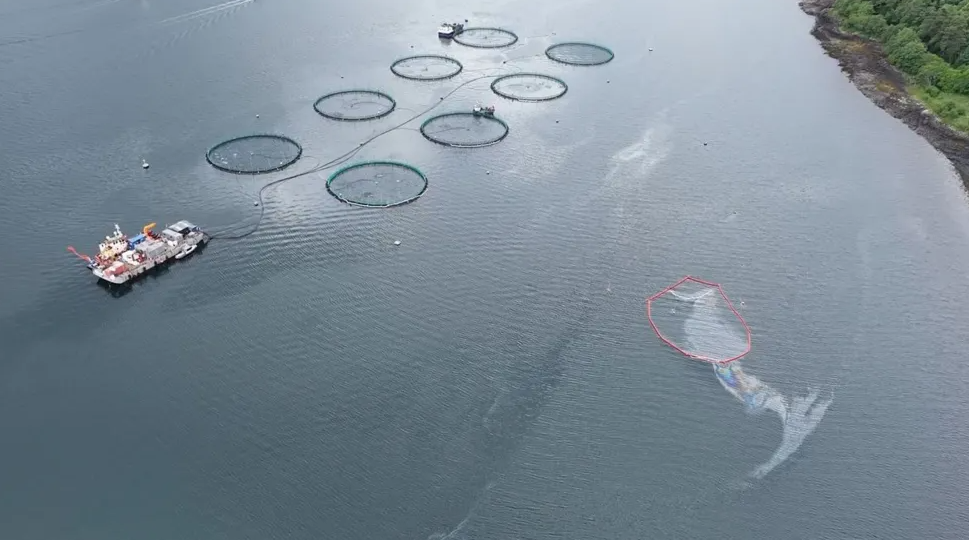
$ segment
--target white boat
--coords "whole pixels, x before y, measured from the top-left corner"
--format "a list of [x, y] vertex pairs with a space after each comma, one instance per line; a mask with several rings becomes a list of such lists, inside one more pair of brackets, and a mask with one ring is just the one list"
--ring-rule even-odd
[[484, 107], [480, 105], [475, 105], [472, 111], [474, 115], [479, 116], [493, 116], [495, 111], [495, 106], [490, 106]]
[[188, 245], [175, 255], [175, 259], [181, 259], [189, 255], [195, 251], [198, 245], [197, 243], [192, 245]]
[[450, 39], [463, 31], [464, 25], [460, 23], [442, 23], [438, 30], [438, 34], [439, 38]]

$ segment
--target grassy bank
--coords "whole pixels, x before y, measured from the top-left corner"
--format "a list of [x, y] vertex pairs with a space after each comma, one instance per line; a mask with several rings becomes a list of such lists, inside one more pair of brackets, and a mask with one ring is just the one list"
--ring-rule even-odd
[[836, 0], [830, 13], [842, 30], [861, 35], [881, 44], [889, 62], [905, 74], [909, 93], [950, 126], [965, 133], [969, 133], [969, 0], [956, 3], [951, 0]]
[[969, 96], [941, 91], [934, 87], [928, 87], [915, 84], [909, 87], [909, 92], [923, 103], [935, 114], [949, 125], [965, 133], [969, 134]]

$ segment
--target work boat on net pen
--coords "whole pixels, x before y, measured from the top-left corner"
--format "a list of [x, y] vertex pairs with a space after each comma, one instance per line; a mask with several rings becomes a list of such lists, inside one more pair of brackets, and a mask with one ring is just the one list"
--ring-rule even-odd
[[464, 24], [460, 23], [442, 23], [438, 29], [438, 37], [444, 39], [450, 39], [459, 34], [464, 30]]

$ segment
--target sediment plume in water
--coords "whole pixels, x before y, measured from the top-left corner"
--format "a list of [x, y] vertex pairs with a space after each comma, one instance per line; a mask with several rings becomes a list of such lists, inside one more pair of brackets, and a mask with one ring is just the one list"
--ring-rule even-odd
[[754, 414], [769, 410], [777, 414], [782, 424], [782, 440], [775, 452], [764, 462], [748, 474], [751, 479], [761, 479], [792, 456], [817, 427], [833, 400], [833, 396], [822, 398], [816, 389], [807, 390], [806, 395], [788, 397], [744, 371], [738, 359], [750, 351], [750, 332], [746, 323], [727, 298], [720, 286], [692, 278], [685, 278], [673, 286], [652, 297], [648, 303], [650, 314], [650, 323], [662, 340], [688, 357], [711, 362], [718, 381], [732, 395], [744, 404], [746, 411]]

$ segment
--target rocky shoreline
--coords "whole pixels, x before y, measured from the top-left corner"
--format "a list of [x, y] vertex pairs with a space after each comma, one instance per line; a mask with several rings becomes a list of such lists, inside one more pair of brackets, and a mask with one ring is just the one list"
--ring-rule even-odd
[[969, 137], [947, 126], [920, 102], [907, 93], [905, 76], [888, 62], [882, 48], [878, 43], [863, 37], [841, 31], [829, 12], [835, 0], [802, 0], [799, 4], [803, 12], [815, 17], [815, 24], [811, 33], [821, 44], [828, 55], [837, 60], [842, 69], [858, 89], [878, 106], [903, 122], [928, 141], [953, 163], [967, 189], [969, 189]]

